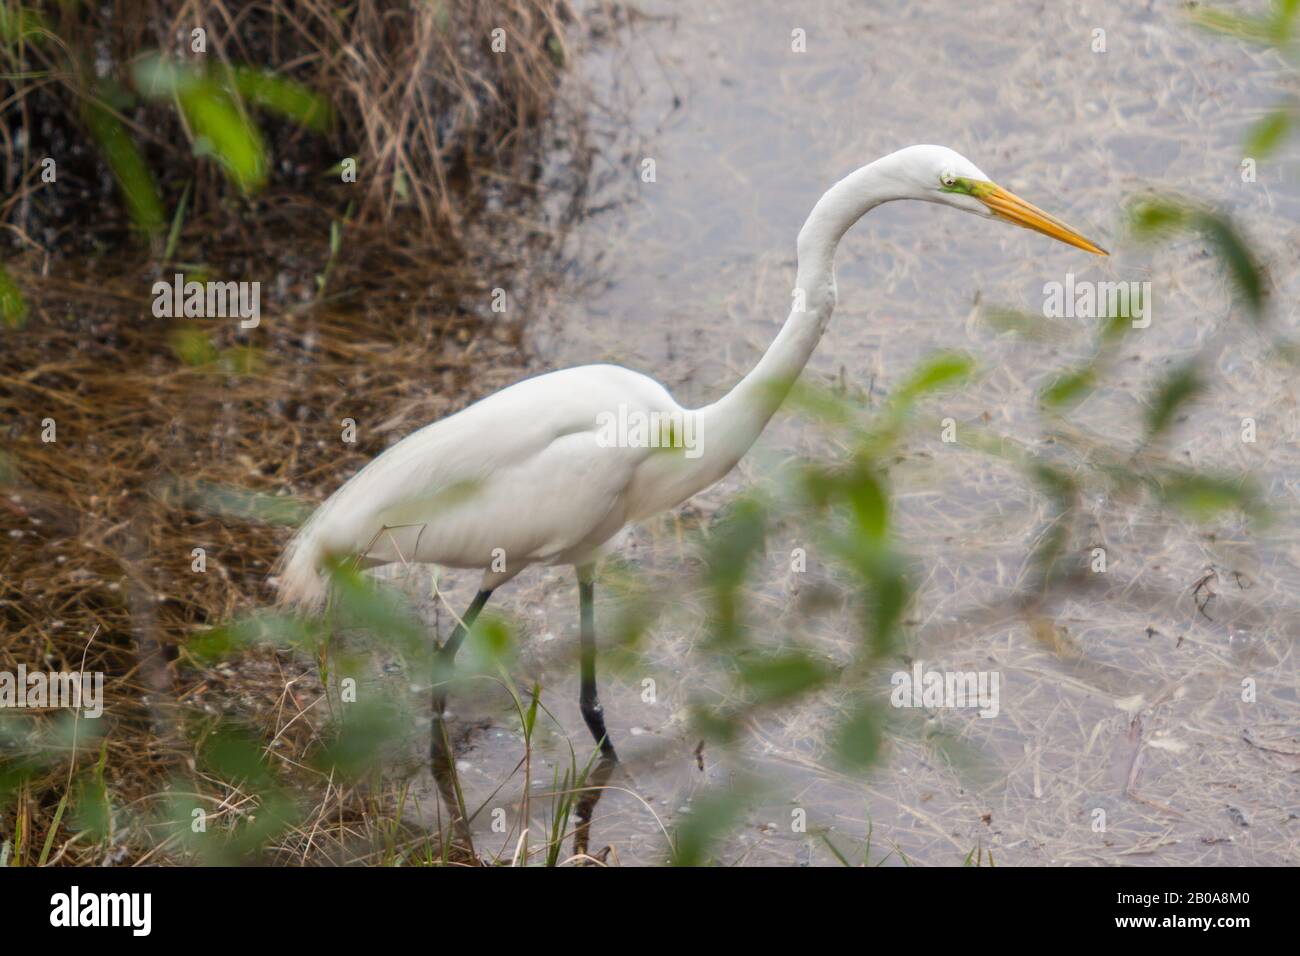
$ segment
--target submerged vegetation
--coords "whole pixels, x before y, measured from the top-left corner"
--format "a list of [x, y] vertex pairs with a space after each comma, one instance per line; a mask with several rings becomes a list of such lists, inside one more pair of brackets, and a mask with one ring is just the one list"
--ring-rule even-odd
[[[586, 846], [592, 805], [612, 778], [579, 730], [570, 741], [539, 685], [519, 679], [520, 630], [488, 613], [472, 629], [450, 696], [490, 686], [509, 696], [522, 787], [495, 848], [482, 847], [454, 818], [482, 819], [496, 808], [467, 799], [454, 763], [433, 820], [411, 814], [412, 753], [422, 752], [433, 647], [419, 605], [347, 564], [333, 568], [330, 611], [315, 620], [273, 609], [266, 579], [287, 533], [314, 500], [394, 439], [519, 376], [518, 329], [483, 323], [487, 273], [510, 276], [517, 250], [486, 241], [490, 225], [535, 215], [542, 152], [561, 108], [551, 98], [567, 61], [565, 5], [551, 0], [497, 0], [402, 7], [270, 0], [241, 7], [236, 31], [223, 4], [140, 3], [110, 25], [92, 5], [6, 3], [1, 9], [9, 267], [0, 276], [4, 348], [0, 400], [8, 430], [0, 456], [1, 506], [10, 517], [0, 570], [0, 671], [24, 664], [108, 674], [106, 720], [90, 722], [57, 712], [0, 716], [0, 859], [12, 865], [195, 862], [438, 864], [613, 862]], [[639, 674], [654, 629], [684, 607], [704, 620], [694, 651], [709, 678], [691, 693], [688, 737], [729, 772], [677, 826], [663, 825], [663, 859], [685, 865], [711, 862], [719, 838], [770, 785], [745, 751], [751, 727], [798, 701], [811, 702], [825, 722], [825, 762], [850, 778], [865, 773], [900, 736], [974, 782], [984, 770], [974, 747], [886, 707], [884, 668], [910, 662], [909, 611], [924, 569], [898, 528], [894, 472], [945, 428], [938, 403], [985, 373], [969, 354], [938, 351], [901, 378], [882, 403], [849, 389], [797, 388], [789, 407], [829, 452], [823, 460], [786, 462], [718, 515], [686, 529], [691, 559], [671, 597], [636, 562], [616, 559], [601, 578], [616, 596], [601, 635], [619, 669]], [[1136, 441], [1092, 433], [1070, 417], [1113, 376], [1135, 319], [1128, 307], [1100, 317], [1090, 358], [1055, 371], [1041, 390], [1039, 432], [1014, 440], [986, 421], [953, 422], [954, 441], [1002, 466], [1048, 513], [1027, 554], [1012, 610], [1044, 643], [1078, 653], [1049, 622], [1054, 605], [1088, 591], [1093, 549], [1082, 500], [1118, 501], [1208, 529], [1295, 527], [1295, 514], [1242, 472], [1171, 458], [1165, 444], [1216, 375], [1210, 340], [1150, 385]], [[1132, 237], [1145, 242], [1204, 241], [1237, 293], [1225, 334], [1261, 336], [1283, 362], [1298, 351], [1272, 320], [1268, 273], [1232, 219], [1188, 197], [1142, 196], [1131, 205]], [[174, 273], [261, 278], [281, 320], [261, 339], [204, 318], [162, 329], [147, 317], [151, 281]], [[797, 527], [802, 551], [778, 559], [818, 564], [817, 583], [791, 599], [797, 618], [773, 634], [752, 585], [774, 534]], [[1255, 22], [1201, 10], [1199, 23], [1258, 43], [1289, 44], [1297, 3]], [[815, 819], [807, 825], [843, 864], [911, 863], [896, 846], [851, 848]], [[808, 635], [846, 606], [856, 622], [849, 655], [828, 656]], [[1293, 104], [1250, 133], [1254, 146], [1275, 149], [1290, 131]], [[1039, 317], [987, 310], [986, 322], [1027, 338]], [[337, 444], [340, 424], [365, 414], [375, 423], [356, 444]], [[517, 55], [495, 58], [485, 45], [502, 22]], [[548, 733], [564, 741], [568, 754], [547, 766], [537, 755]], [[190, 21], [208, 23], [206, 57], [193, 57]], [[44, 155], [60, 158], [56, 190], [39, 179]], [[970, 846], [965, 865], [994, 864], [991, 848]], [[455, 617], [436, 576], [429, 600]], [[359, 174], [349, 185], [339, 164], [352, 157]]]

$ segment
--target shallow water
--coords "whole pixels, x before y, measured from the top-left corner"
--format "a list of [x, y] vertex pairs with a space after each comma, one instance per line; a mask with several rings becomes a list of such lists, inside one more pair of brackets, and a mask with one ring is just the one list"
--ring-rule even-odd
[[[1104, 261], [1030, 233], [921, 203], [895, 203], [872, 212], [842, 243], [837, 264], [840, 306], [805, 380], [842, 383], [879, 401], [931, 349], [966, 349], [983, 369], [978, 382], [933, 404], [892, 477], [901, 537], [919, 572], [907, 653], [936, 669], [997, 671], [1002, 679], [1000, 716], [984, 720], [967, 711], [933, 711], [916, 732], [894, 734], [879, 767], [864, 781], [839, 774], [824, 757], [829, 702], [815, 701], [754, 721], [744, 749], [765, 782], [716, 856], [725, 863], [834, 864], [818, 829], [858, 860], [870, 830], [872, 862], [958, 865], [974, 847], [990, 849], [998, 864], [1274, 864], [1299, 862], [1294, 781], [1300, 714], [1295, 648], [1300, 561], [1294, 535], [1300, 454], [1294, 374], [1250, 334], [1204, 244], [1191, 239], [1151, 252], [1125, 237], [1122, 203], [1150, 186], [1222, 203], [1245, 226], [1270, 269], [1276, 322], [1295, 332], [1300, 184], [1294, 148], [1241, 182], [1242, 133], [1284, 89], [1276, 58], [1193, 30], [1176, 3], [1091, 3], [1081, 11], [1048, 3], [815, 3], [791, 12], [787, 3], [728, 1], [646, 5], [578, 61], [600, 153], [590, 215], [569, 238], [576, 275], [526, 306], [542, 367], [609, 360], [654, 373], [685, 405], [711, 401], [754, 362], [787, 311], [797, 228], [823, 189], [853, 168], [913, 141], [952, 145], [1003, 185], [1064, 219], [1114, 253]], [[939, 419], [949, 416], [1041, 448], [1046, 429], [1035, 396], [1055, 371], [1088, 354], [1093, 324], [1066, 318], [1064, 335], [1043, 346], [997, 331], [980, 318], [989, 304], [1040, 313], [1045, 282], [1075, 277], [1151, 281], [1153, 326], [1132, 333], [1106, 386], [1068, 417], [1075, 427], [1128, 448], [1139, 438], [1143, 397], [1161, 372], [1227, 326], [1212, 390], [1175, 432], [1169, 455], [1182, 463], [1253, 471], [1283, 515], [1266, 533], [1228, 526], [1215, 537], [1127, 502], [1087, 501], [1086, 520], [1111, 559], [1103, 582], [1053, 603], [1050, 620], [1033, 627], [1009, 606], [1025, 583], [1024, 558], [1047, 513], [1015, 474], [971, 450], [938, 442]], [[601, 677], [601, 700], [624, 762], [596, 810], [591, 847], [611, 846], [622, 864], [663, 861], [670, 830], [704, 789], [728, 781], [733, 763], [706, 751], [698, 761], [684, 715], [688, 699], [719, 682], [691, 651], [701, 634], [688, 605], [657, 625], [639, 661]], [[494, 599], [530, 634], [520, 683], [537, 678], [564, 732], [543, 732], [533, 791], [548, 791], [552, 766], [568, 764], [568, 740], [586, 757], [573, 658], [578, 602], [570, 573], [531, 572]], [[785, 415], [733, 475], [684, 509], [629, 534], [628, 559], [667, 589], [686, 571], [682, 526], [700, 523], [787, 456], [825, 453], [824, 439]], [[451, 704], [472, 731], [460, 754], [462, 781], [475, 799], [517, 808], [521, 737], [500, 693]], [[794, 597], [813, 585], [788, 571], [791, 536], [772, 540], [753, 598], [776, 636], [794, 627]], [[847, 659], [855, 624], [821, 617], [809, 638], [832, 659]], [[1193, 587], [1211, 564], [1220, 571], [1211, 614], [1198, 612]], [[946, 740], [958, 742], [974, 762], [962, 772], [940, 757]], [[511, 854], [483, 815], [479, 842]], [[1238, 440], [1243, 416], [1258, 419], [1258, 443]], [[618, 612], [598, 585], [598, 626]], [[790, 51], [794, 28], [806, 30], [807, 53]], [[656, 182], [639, 181], [643, 158], [654, 159]], [[1258, 700], [1242, 701], [1242, 680], [1255, 681]], [[1107, 52], [1093, 52], [1094, 29], [1105, 29]], [[643, 697], [645, 678], [656, 680], [656, 702]], [[473, 583], [464, 582], [450, 600], [467, 601]], [[807, 833], [791, 827], [806, 812]]]

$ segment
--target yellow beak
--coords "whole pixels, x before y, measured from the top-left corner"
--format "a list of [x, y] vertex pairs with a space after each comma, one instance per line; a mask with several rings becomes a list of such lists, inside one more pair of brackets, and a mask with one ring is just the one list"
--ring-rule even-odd
[[994, 183], [976, 183], [970, 193], [984, 203], [994, 215], [1009, 222], [1041, 233], [1065, 243], [1098, 255], [1107, 256], [1108, 252], [1083, 236], [1063, 222]]

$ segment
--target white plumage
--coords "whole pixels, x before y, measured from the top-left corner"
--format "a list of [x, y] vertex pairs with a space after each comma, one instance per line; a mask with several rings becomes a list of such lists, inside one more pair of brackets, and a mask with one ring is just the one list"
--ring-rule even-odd
[[[320, 506], [292, 541], [279, 568], [279, 593], [285, 602], [313, 608], [327, 593], [319, 568], [327, 557], [359, 556], [367, 567], [401, 560], [483, 570], [480, 598], [465, 618], [468, 625], [491, 591], [532, 564], [573, 564], [579, 571], [584, 612], [583, 712], [594, 735], [612, 755], [594, 691], [594, 638], [590, 622], [592, 565], [602, 548], [624, 525], [674, 507], [724, 476], [750, 448], [802, 370], [826, 327], [837, 299], [832, 260], [841, 237], [865, 212], [886, 201], [913, 199], [944, 204], [985, 217], [1006, 220], [1100, 255], [1105, 252], [1064, 224], [994, 184], [968, 160], [944, 146], [910, 146], [856, 170], [823, 194], [799, 233], [794, 305], [778, 336], [752, 371], [719, 401], [692, 413], [680, 407], [661, 384], [642, 374], [612, 365], [593, 365], [552, 372], [522, 381], [412, 434], [378, 456]], [[611, 418], [681, 422], [689, 414], [698, 448], [662, 448], [646, 440], [647, 432], [620, 434], [612, 444], [603, 430]], [[448, 652], [453, 655], [460, 639], [453, 635]]]
[[664, 418], [686, 414], [661, 385], [644, 375], [613, 365], [594, 365], [556, 371], [522, 381], [404, 438], [365, 466], [314, 513], [291, 544], [280, 577], [283, 599], [300, 605], [316, 605], [325, 595], [318, 569], [327, 556], [364, 555], [366, 565], [405, 561], [484, 569], [483, 590], [492, 590], [531, 564], [585, 564], [625, 524], [672, 506], [726, 473], [713, 460], [689, 459], [680, 451], [649, 447], [602, 447], [598, 444], [599, 416], [620, 408]]

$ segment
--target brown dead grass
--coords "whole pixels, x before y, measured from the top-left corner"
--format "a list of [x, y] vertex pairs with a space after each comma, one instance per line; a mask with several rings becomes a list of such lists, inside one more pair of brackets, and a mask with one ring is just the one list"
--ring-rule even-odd
[[[235, 4], [214, 0], [151, 0], [115, 5], [29, 3], [44, 19], [54, 36], [0, 49], [10, 79], [0, 80], [0, 152], [5, 156], [5, 198], [0, 218], [30, 245], [48, 248], [52, 229], [65, 241], [74, 223], [102, 231], [113, 187], [97, 163], [85, 163], [88, 138], [78, 118], [82, 105], [115, 85], [130, 91], [132, 63], [154, 50], [190, 65], [247, 64], [268, 67], [329, 97], [335, 113], [333, 127], [323, 136], [256, 114], [274, 164], [275, 178], [313, 196], [330, 195], [329, 169], [348, 156], [358, 159], [359, 217], [394, 225], [412, 213], [426, 241], [455, 239], [484, 198], [484, 186], [527, 183], [536, 179], [538, 137], [555, 107], [554, 91], [569, 56], [563, 30], [573, 16], [565, 0], [467, 0], [414, 4], [364, 0], [342, 6], [322, 0], [280, 0]], [[137, 99], [118, 113], [140, 145], [165, 195], [165, 206], [172, 209], [186, 181], [196, 174], [196, 210], [216, 209], [232, 191], [214, 162], [194, 163], [194, 135], [172, 106]], [[59, 192], [43, 188], [38, 161], [47, 155], [59, 159]], [[190, 33], [196, 26], [206, 29], [207, 53], [190, 52]], [[505, 52], [491, 49], [494, 30], [505, 30]]]
[[[0, 842], [20, 865], [36, 863], [48, 843], [51, 864], [170, 863], [186, 858], [160, 821], [162, 793], [179, 780], [211, 804], [211, 825], [219, 828], [257, 811], [258, 795], [196, 769], [196, 738], [223, 713], [265, 730], [267, 761], [299, 788], [308, 821], [267, 851], [267, 863], [372, 861], [393, 832], [379, 829], [397, 794], [385, 787], [347, 787], [304, 766], [327, 714], [314, 665], [288, 655], [263, 650], [211, 667], [183, 650], [190, 635], [269, 601], [267, 577], [288, 530], [216, 507], [206, 488], [229, 488], [314, 502], [393, 440], [522, 375], [528, 363], [519, 346], [520, 314], [490, 315], [490, 288], [527, 281], [526, 270], [554, 251], [548, 236], [518, 226], [538, 220], [538, 152], [557, 112], [552, 90], [565, 55], [559, 32], [567, 7], [549, 0], [402, 6], [364, 1], [344, 8], [307, 0], [239, 6], [208, 2], [127, 5], [105, 34], [123, 59], [193, 21], [209, 24], [209, 49], [224, 60], [280, 64], [287, 73], [331, 94], [341, 124], [324, 144], [297, 130], [272, 130], [267, 139], [284, 175], [251, 205], [231, 204], [216, 170], [202, 169], [176, 258], [215, 277], [262, 282], [262, 326], [245, 333], [230, 319], [157, 320], [151, 313], [152, 283], [191, 266], [163, 263], [125, 236], [124, 219], [103, 172], [60, 174], [60, 185], [91, 193], [77, 205], [43, 204], [33, 177], [17, 180], [3, 212], [22, 252], [7, 263], [32, 305], [26, 329], [5, 331], [0, 360], [0, 415], [7, 439], [0, 457], [0, 666], [105, 673], [104, 777], [115, 812], [112, 833], [91, 839], [72, 811], [57, 815], [69, 781], [95, 765], [99, 747], [56, 757], [0, 809]], [[50, 108], [78, 95], [78, 78], [65, 72], [8, 98], [2, 150], [25, 170], [13, 134], [16, 124], [30, 123], [29, 152], [40, 152], [31, 106]], [[185, 138], [152, 110], [138, 116], [149, 155], [169, 192], [192, 163]], [[358, 193], [343, 196], [294, 176], [292, 166], [307, 156], [314, 174], [337, 155], [361, 155]], [[94, 33], [99, 13], [68, 6], [57, 23], [72, 47]], [[487, 32], [498, 24], [509, 30], [510, 56], [487, 52]], [[323, 294], [315, 282], [331, 262], [330, 225], [342, 226], [342, 243]], [[61, 258], [61, 237], [78, 235], [88, 256]], [[179, 336], [206, 343], [207, 359], [187, 358]], [[68, 142], [81, 134], [56, 122], [45, 132]], [[348, 417], [357, 423], [356, 445], [338, 440]], [[207, 551], [206, 573], [191, 568], [196, 546]], [[54, 419], [58, 440], [42, 441], [44, 420]]]

